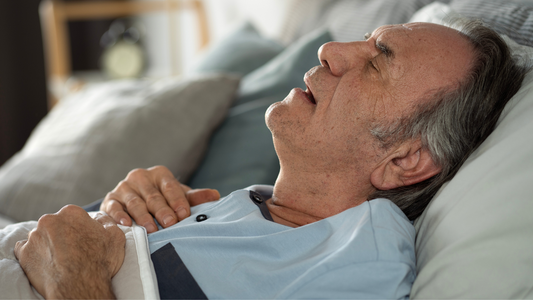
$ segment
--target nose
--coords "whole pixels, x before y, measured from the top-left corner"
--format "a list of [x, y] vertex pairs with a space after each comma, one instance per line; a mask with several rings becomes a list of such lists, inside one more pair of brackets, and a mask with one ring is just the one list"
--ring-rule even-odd
[[329, 69], [334, 76], [341, 76], [349, 70], [357, 67], [364, 66], [365, 57], [370, 55], [369, 51], [365, 48], [365, 42], [351, 42], [347, 43], [335, 42], [329, 42], [321, 46], [318, 51], [318, 57], [321, 63], [321, 65]]

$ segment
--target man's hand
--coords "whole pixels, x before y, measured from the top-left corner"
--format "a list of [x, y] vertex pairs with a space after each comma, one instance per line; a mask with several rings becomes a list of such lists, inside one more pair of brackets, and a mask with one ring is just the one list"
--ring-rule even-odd
[[70, 205], [64, 207], [56, 214], [45, 215], [40, 218], [36, 228], [29, 233], [27, 240], [17, 242], [14, 252], [29, 280], [36, 290], [47, 299], [53, 298], [82, 299], [94, 299], [115, 298], [112, 291], [111, 280], [121, 267], [125, 256], [125, 238], [124, 234], [109, 216], [100, 215], [93, 219], [80, 207]]
[[189, 216], [190, 216], [190, 206], [194, 206], [206, 202], [218, 200], [221, 197], [218, 191], [210, 189], [197, 189], [193, 190], [187, 186], [179, 183], [173, 175], [166, 167], [158, 166], [147, 169], [135, 169], [128, 174], [125, 180], [121, 181], [114, 190], [107, 194], [99, 209], [109, 214], [116, 222], [130, 227], [132, 223], [130, 216], [140, 225], [146, 228], [149, 234], [158, 230], [153, 219], [154, 216], [161, 226], [165, 228], [175, 224]]

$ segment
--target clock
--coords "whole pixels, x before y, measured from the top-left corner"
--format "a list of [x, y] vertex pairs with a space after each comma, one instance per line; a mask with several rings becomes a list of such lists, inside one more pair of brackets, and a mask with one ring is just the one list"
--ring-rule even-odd
[[101, 58], [101, 66], [103, 70], [109, 77], [114, 79], [139, 77], [144, 70], [146, 63], [146, 57], [140, 41], [142, 36], [143, 27], [139, 24], [127, 28], [128, 20], [120, 19], [114, 21], [101, 38], [100, 43], [104, 49]]
[[144, 70], [145, 60], [144, 52], [141, 46], [137, 43], [132, 43], [125, 40], [120, 40], [103, 51], [102, 58], [102, 68], [110, 77], [115, 79], [139, 77]]

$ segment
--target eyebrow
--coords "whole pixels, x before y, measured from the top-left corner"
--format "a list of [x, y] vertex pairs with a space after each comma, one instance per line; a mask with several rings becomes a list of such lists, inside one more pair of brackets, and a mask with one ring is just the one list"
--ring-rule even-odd
[[393, 50], [387, 45], [381, 42], [376, 42], [376, 47], [390, 60], [394, 58], [395, 54]]
[[[390, 60], [394, 58], [394, 51], [387, 45], [382, 42], [377, 42], [376, 40], [375, 46]], [[367, 40], [371, 37], [372, 34], [371, 33], [367, 33], [364, 35], [364, 39]]]

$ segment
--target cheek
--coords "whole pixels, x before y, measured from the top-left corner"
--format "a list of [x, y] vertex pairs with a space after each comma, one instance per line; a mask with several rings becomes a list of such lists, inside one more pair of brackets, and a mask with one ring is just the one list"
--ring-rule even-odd
[[354, 93], [342, 95], [334, 99], [328, 108], [328, 112], [326, 115], [326, 127], [328, 131], [331, 131], [331, 134], [338, 132], [333, 136], [344, 136], [348, 138], [353, 135], [357, 135], [360, 131], [364, 129], [366, 121], [371, 113], [366, 105], [366, 101], [362, 101], [360, 95], [354, 92]]
[[321, 136], [323, 137], [325, 143], [332, 145], [335, 144], [338, 149], [343, 152], [350, 153], [361, 152], [366, 149], [373, 149], [375, 140], [371, 133], [372, 127], [377, 116], [381, 115], [383, 106], [381, 101], [373, 102], [362, 101], [352, 98], [348, 104], [338, 101], [338, 105], [332, 105], [331, 112], [326, 120], [324, 128], [326, 129]]
[[354, 111], [345, 107], [339, 107], [336, 113], [333, 113], [323, 120], [321, 129], [319, 127], [320, 134], [317, 135], [321, 140], [324, 145], [328, 145], [329, 151], [348, 152], [352, 152], [357, 148], [360, 141], [360, 138], [363, 132], [359, 117]]

